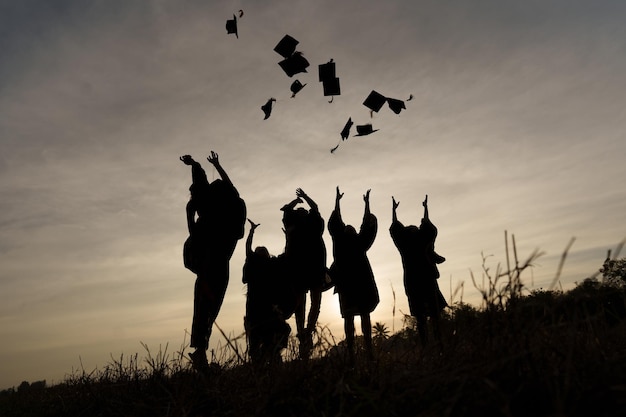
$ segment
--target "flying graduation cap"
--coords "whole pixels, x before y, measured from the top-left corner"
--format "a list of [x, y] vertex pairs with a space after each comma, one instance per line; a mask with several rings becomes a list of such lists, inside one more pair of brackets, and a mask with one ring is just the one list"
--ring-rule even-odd
[[390, 98], [387, 98], [387, 103], [390, 109], [396, 114], [400, 114], [400, 112], [404, 109], [406, 109], [405, 102], [402, 100]]
[[[340, 134], [343, 141], [347, 140], [350, 134], [350, 130], [353, 124], [351, 117], [350, 117], [344, 126]], [[335, 147], [330, 150], [331, 153], [334, 153], [338, 148], [341, 142], [339, 142]]]
[[378, 112], [382, 107], [387, 100], [387, 98], [373, 89], [362, 104], [367, 107], [374, 112]]
[[341, 136], [342, 140], [347, 140], [349, 136], [351, 127], [352, 127], [353, 123], [351, 116], [346, 123], [344, 127], [341, 132]]
[[403, 100], [395, 99], [387, 97], [387, 103], [390, 109], [396, 114], [400, 114], [400, 112], [404, 109], [406, 109], [405, 102], [406, 101], [410, 101], [414, 98], [412, 94], [410, 94], [409, 98], [404, 101]]
[[271, 98], [260, 108], [263, 110], [265, 117], [264, 115], [264, 120], [268, 119], [270, 116], [271, 115], [273, 102], [277, 100], [275, 98]]
[[339, 80], [336, 76], [335, 65], [332, 58], [328, 63], [324, 64], [320, 64], [318, 67], [319, 77], [319, 81], [322, 82], [323, 88], [324, 96], [333, 96], [342, 94], [341, 93]]
[[[235, 34], [238, 39], [237, 17], [233, 14], [233, 19], [230, 19], [226, 21], [226, 26], [227, 34]], [[239, 17], [243, 17], [243, 10], [239, 10]]]
[[375, 132], [379, 130], [380, 129], [373, 129], [372, 124], [366, 124], [364, 125], [358, 125], [356, 126], [357, 134], [354, 136], [365, 136]]
[[273, 50], [285, 58], [289, 57], [295, 53], [296, 46], [298, 45], [299, 41], [298, 41], [289, 35], [285, 35], [279, 42]]
[[[402, 100], [386, 97], [379, 93], [373, 90], [371, 92], [363, 103], [367, 107], [373, 112], [378, 112], [386, 102], [391, 110], [396, 114], [400, 114], [401, 111], [406, 108], [405, 102]], [[409, 101], [413, 99], [412, 93], [409, 98], [405, 101]]]
[[294, 98], [298, 92], [302, 90], [307, 84], [303, 84], [298, 80], [297, 79], [291, 84], [290, 89], [292, 93], [291, 99], [292, 98]]
[[278, 64], [289, 77], [299, 73], [306, 72], [306, 68], [310, 65], [308, 61], [304, 57], [301, 52], [296, 51], [295, 49], [299, 42], [289, 35], [285, 35], [274, 48], [274, 51], [283, 56], [284, 60], [278, 63]]

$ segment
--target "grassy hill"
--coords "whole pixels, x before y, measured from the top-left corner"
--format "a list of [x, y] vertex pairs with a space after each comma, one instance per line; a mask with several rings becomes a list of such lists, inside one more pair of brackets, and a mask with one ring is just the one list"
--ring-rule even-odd
[[182, 352], [168, 353], [167, 347], [153, 354], [146, 345], [146, 358], [136, 355], [113, 361], [102, 370], [77, 372], [62, 383], [51, 387], [24, 384], [17, 390], [3, 391], [0, 396], [0, 416], [13, 416], [541, 416], [626, 416], [626, 260], [605, 262], [602, 280], [588, 279], [570, 291], [524, 291], [519, 278], [522, 269], [493, 276], [487, 271], [489, 285], [481, 290], [484, 305], [477, 307], [459, 303], [447, 310], [442, 323], [442, 341], [422, 348], [417, 341], [414, 322], [407, 316], [402, 331], [388, 336], [384, 324], [377, 324], [375, 334], [375, 359], [369, 362], [362, 353], [352, 364], [345, 353], [341, 335], [333, 335], [326, 329], [318, 329], [315, 357], [307, 361], [297, 360], [293, 349], [288, 350], [285, 363], [270, 367], [258, 367], [246, 362], [244, 338], [234, 339], [219, 352], [213, 352], [215, 362], [205, 376], [192, 371]]

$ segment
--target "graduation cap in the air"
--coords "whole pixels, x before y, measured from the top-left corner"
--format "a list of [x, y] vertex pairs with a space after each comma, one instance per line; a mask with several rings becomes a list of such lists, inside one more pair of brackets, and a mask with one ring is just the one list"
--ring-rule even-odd
[[304, 57], [301, 52], [295, 50], [295, 49], [299, 42], [289, 35], [285, 35], [274, 48], [274, 51], [283, 56], [284, 60], [278, 63], [285, 73], [290, 77], [298, 73], [307, 72], [306, 69], [310, 64]]
[[276, 99], [274, 98], [270, 98], [261, 108], [263, 111], [265, 116], [264, 119], [265, 120], [269, 118], [271, 114], [272, 110], [272, 105], [275, 100], [276, 102]]
[[299, 42], [295, 39], [289, 35], [285, 35], [277, 45], [275, 46], [274, 51], [276, 52], [285, 58], [289, 57], [295, 53], [295, 49]]
[[328, 63], [324, 64], [320, 64], [318, 67], [319, 77], [319, 81], [323, 83], [323, 88], [324, 96], [331, 96], [340, 95], [341, 93], [339, 80], [336, 76], [335, 68], [335, 64], [332, 59]]
[[278, 64], [289, 77], [302, 72], [307, 73], [306, 68], [310, 65], [308, 61], [304, 57], [301, 52], [295, 52], [293, 55], [279, 62]]
[[379, 130], [380, 129], [375, 129], [375, 131], [372, 127], [372, 124], [367, 124], [363, 125], [358, 125], [356, 126], [357, 134], [354, 136], [363, 136], [368, 135], [375, 132]]
[[334, 62], [332, 58], [328, 63], [318, 65], [319, 78], [319, 82], [323, 82], [327, 80], [332, 79], [336, 77], [336, 70]]
[[352, 127], [353, 123], [351, 116], [346, 123], [344, 127], [341, 132], [342, 141], [343, 140], [347, 140], [349, 136], [351, 127]]
[[235, 15], [233, 15], [233, 19], [230, 19], [226, 21], [226, 26], [227, 34], [235, 34], [238, 39], [237, 20], [237, 19]]
[[296, 94], [304, 88], [307, 84], [303, 84], [298, 80], [297, 79], [291, 84], [290, 89], [292, 92], [292, 98], [296, 96]]
[[400, 112], [404, 109], [406, 109], [405, 102], [402, 100], [390, 98], [387, 98], [387, 103], [390, 109], [396, 114], [400, 114]]
[[[235, 34], [238, 39], [237, 17], [233, 14], [233, 19], [230, 19], [226, 21], [226, 26], [227, 34]], [[243, 10], [239, 10], [239, 17], [241, 18], [244, 14]]]
[[375, 112], [378, 112], [382, 107], [387, 100], [387, 98], [381, 94], [373, 90], [368, 96], [363, 103], [366, 107]]

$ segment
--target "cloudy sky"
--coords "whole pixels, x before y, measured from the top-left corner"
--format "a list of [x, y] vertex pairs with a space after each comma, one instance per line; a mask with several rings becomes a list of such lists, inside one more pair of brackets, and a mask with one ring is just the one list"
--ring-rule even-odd
[[[186, 153], [203, 162], [210, 180], [218, 176], [205, 158], [214, 149], [247, 204], [249, 217], [260, 224], [254, 242], [279, 255], [284, 245], [279, 208], [301, 187], [317, 202], [326, 220], [333, 209], [335, 186], [342, 188], [344, 220], [358, 226], [362, 216], [364, 192], [371, 187], [371, 203], [381, 228], [369, 254], [382, 299], [371, 320], [400, 328], [400, 312], [408, 312], [399, 257], [389, 235], [392, 194], [400, 203], [398, 215], [405, 224], [418, 223], [422, 213], [421, 201], [428, 193], [432, 220], [440, 228], [436, 249], [447, 258], [439, 283], [447, 299], [462, 284], [453, 301], [480, 302], [469, 275], [481, 276], [482, 252], [493, 269], [505, 262], [504, 231], [515, 234], [520, 259], [537, 248], [545, 252], [524, 281], [530, 289], [549, 287], [569, 239], [576, 237], [564, 267], [560, 285], [568, 289], [598, 270], [607, 252], [626, 236], [625, 152], [626, 148], [626, 2], [605, 0], [492, 0], [208, 1], [0, 0], [0, 355], [0, 389], [39, 379], [57, 382], [82, 364], [88, 372], [123, 354], [143, 353], [142, 341], [154, 351], [168, 343], [172, 352], [186, 342], [191, 322], [194, 275], [182, 267], [182, 244], [186, 237], [185, 205], [188, 199], [189, 169], [177, 159]], [[243, 331], [245, 288], [240, 279], [245, 247], [241, 241], [233, 257], [229, 289], [218, 322], [227, 334], [238, 335]], [[311, 65], [308, 72], [289, 78], [277, 64], [282, 58], [272, 50], [286, 33], [294, 37]], [[372, 89], [399, 100], [414, 96], [398, 116], [385, 107], [372, 116], [362, 103]], [[342, 92], [330, 104], [317, 77], [317, 64], [335, 61]], [[336, 294], [324, 293], [320, 323], [329, 326], [338, 340], [344, 337]], [[333, 155], [329, 151], [341, 141], [339, 133], [349, 116], [357, 124], [372, 123], [377, 133], [344, 141]], [[238, 38], [225, 32], [225, 21], [242, 8]], [[271, 97], [277, 98], [271, 118], [264, 120], [260, 107]], [[308, 85], [294, 98], [290, 98], [289, 84], [296, 78]], [[214, 331], [212, 346], [224, 340]], [[392, 289], [397, 293], [394, 322]]]

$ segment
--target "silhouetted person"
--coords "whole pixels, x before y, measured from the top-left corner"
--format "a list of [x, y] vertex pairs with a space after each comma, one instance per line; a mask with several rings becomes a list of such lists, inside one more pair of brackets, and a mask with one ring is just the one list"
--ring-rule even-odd
[[417, 319], [418, 332], [422, 345], [426, 345], [428, 341], [427, 317], [431, 319], [435, 336], [439, 339], [439, 319], [441, 313], [447, 304], [438, 286], [437, 280], [440, 276], [437, 264], [446, 260], [434, 251], [434, 244], [437, 234], [437, 229], [428, 217], [427, 195], [423, 202], [424, 212], [420, 227], [412, 225], [405, 227], [397, 218], [397, 208], [399, 204], [392, 196], [392, 223], [390, 229], [391, 236], [400, 253], [404, 271], [404, 284], [411, 314]]
[[201, 165], [188, 155], [179, 158], [192, 168], [192, 183], [190, 187], [191, 197], [187, 205], [187, 220], [190, 236], [185, 245], [184, 252], [185, 266], [194, 272], [197, 276], [194, 289], [194, 308], [190, 346], [196, 350], [190, 356], [195, 367], [204, 369], [208, 364], [206, 353], [213, 324], [221, 307], [229, 280], [229, 261], [236, 246], [237, 241], [243, 237], [246, 214], [246, 207], [238, 192], [219, 162], [218, 155], [211, 150], [211, 156], [206, 159], [215, 167], [221, 178], [209, 183]]
[[363, 197], [365, 205], [362, 223], [358, 234], [353, 226], [345, 224], [342, 219], [340, 208], [340, 201], [343, 195], [337, 186], [336, 192], [335, 207], [328, 222], [328, 228], [332, 238], [334, 261], [329, 270], [335, 286], [335, 291], [339, 296], [340, 308], [344, 323], [347, 345], [350, 357], [354, 357], [355, 345], [355, 335], [354, 318], [357, 314], [361, 319], [361, 326], [364, 338], [366, 351], [368, 358], [372, 359], [372, 335], [370, 314], [379, 303], [379, 295], [370, 263], [367, 256], [367, 252], [372, 245], [377, 233], [377, 218], [370, 212], [369, 189]]
[[[299, 343], [299, 353], [301, 358], [308, 358], [312, 349], [312, 336], [319, 316], [323, 286], [326, 274], [326, 248], [322, 237], [324, 229], [324, 221], [319, 212], [317, 204], [299, 187], [296, 191], [297, 198], [281, 208], [283, 212], [283, 222], [286, 239], [285, 254], [289, 273], [293, 277], [298, 293], [295, 314]], [[310, 292], [311, 304], [305, 328], [306, 298], [306, 292]], [[309, 211], [301, 207], [296, 209], [295, 206], [304, 201], [309, 205]]]
[[253, 364], [268, 364], [281, 362], [281, 350], [287, 347], [288, 337], [291, 330], [285, 320], [293, 313], [295, 300], [294, 295], [288, 292], [289, 288], [285, 288], [283, 258], [271, 256], [265, 246], [258, 246], [253, 251], [252, 246], [254, 231], [260, 225], [248, 220], [250, 224], [250, 229], [246, 244], [246, 259], [243, 270], [243, 283], [247, 285], [246, 312], [244, 322], [248, 343], [248, 351]]

